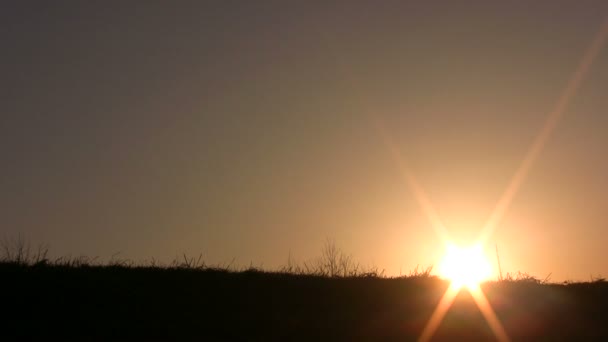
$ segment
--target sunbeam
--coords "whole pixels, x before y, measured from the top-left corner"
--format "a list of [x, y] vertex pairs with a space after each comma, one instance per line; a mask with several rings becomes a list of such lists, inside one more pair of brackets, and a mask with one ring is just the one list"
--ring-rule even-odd
[[488, 324], [493, 332], [498, 341], [502, 342], [506, 342], [511, 341], [507, 334], [504, 328], [487, 299], [481, 288], [477, 285], [469, 287], [469, 290], [473, 298], [485, 319]]
[[429, 341], [435, 333], [452, 304], [455, 298], [459, 293], [461, 288], [455, 284], [451, 284], [444, 294], [439, 303], [435, 309], [423, 331], [418, 341], [423, 342]]
[[531, 167], [540, 154], [576, 92], [590, 69], [594, 61], [608, 38], [608, 17], [603, 23], [599, 31], [584, 54], [578, 66], [567, 85], [561, 94], [553, 109], [546, 118], [544, 124], [526, 154], [522, 162], [517, 169], [508, 185], [490, 215], [480, 234], [480, 242], [483, 244], [488, 240], [505, 214], [512, 201], [528, 174]]
[[393, 160], [398, 167], [401, 174], [405, 180], [407, 185], [415, 197], [417, 201], [433, 228], [435, 232], [442, 242], [446, 244], [450, 241], [448, 232], [438, 213], [424, 189], [412, 171], [409, 167], [396, 144], [392, 140], [390, 135], [383, 125], [383, 123], [377, 120], [376, 123], [376, 127], [386, 146]]

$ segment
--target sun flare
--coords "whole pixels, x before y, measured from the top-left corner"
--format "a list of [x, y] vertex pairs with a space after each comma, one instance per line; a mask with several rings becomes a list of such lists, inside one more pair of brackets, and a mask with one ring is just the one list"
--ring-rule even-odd
[[476, 245], [464, 248], [452, 244], [448, 244], [445, 254], [439, 268], [439, 276], [450, 280], [453, 286], [460, 288], [464, 286], [470, 289], [476, 287], [482, 282], [489, 279], [492, 272], [490, 264], [485, 256], [481, 245]]

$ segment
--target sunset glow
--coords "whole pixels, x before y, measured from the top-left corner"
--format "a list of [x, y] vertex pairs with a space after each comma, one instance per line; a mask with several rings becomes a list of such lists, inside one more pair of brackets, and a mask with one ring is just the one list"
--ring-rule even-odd
[[464, 286], [470, 289], [476, 286], [481, 282], [488, 280], [492, 272], [490, 264], [484, 254], [481, 245], [476, 245], [469, 247], [460, 247], [453, 244], [448, 244], [445, 254], [439, 268], [439, 275], [451, 281], [452, 285], [459, 289]]

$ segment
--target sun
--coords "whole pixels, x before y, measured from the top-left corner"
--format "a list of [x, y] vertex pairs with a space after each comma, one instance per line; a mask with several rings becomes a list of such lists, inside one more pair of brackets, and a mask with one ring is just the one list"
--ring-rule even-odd
[[447, 279], [451, 281], [452, 286], [459, 288], [464, 287], [471, 289], [478, 286], [482, 282], [489, 279], [492, 272], [490, 264], [485, 256], [481, 245], [475, 245], [464, 248], [453, 244], [448, 244], [443, 259], [440, 264], [439, 271], [439, 276]]

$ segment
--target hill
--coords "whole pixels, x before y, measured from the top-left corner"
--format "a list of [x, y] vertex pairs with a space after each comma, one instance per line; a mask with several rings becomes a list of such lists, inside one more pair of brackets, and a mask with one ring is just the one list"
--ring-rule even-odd
[[[243, 341], [335, 340], [403, 341], [416, 340], [449, 285], [444, 281], [428, 275], [394, 278], [365, 275], [350, 277], [335, 277], [249, 270], [236, 272], [223, 269], [183, 267], [135, 267], [120, 265], [106, 266], [3, 262], [0, 266], [3, 320], [2, 329], [3, 340], [152, 340]], [[483, 290], [512, 341], [528, 340], [598, 340], [608, 338], [608, 283], [603, 281], [585, 283], [547, 284], [525, 279], [518, 281], [490, 282], [482, 285]], [[432, 340], [496, 340], [469, 293], [462, 290]]]

